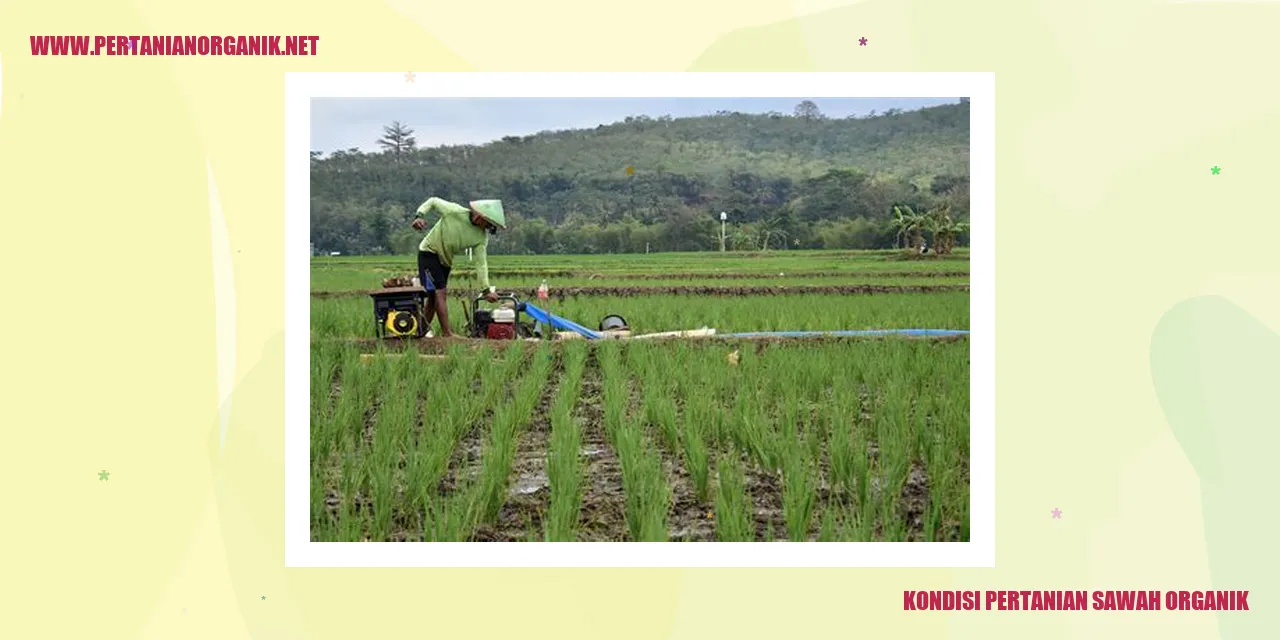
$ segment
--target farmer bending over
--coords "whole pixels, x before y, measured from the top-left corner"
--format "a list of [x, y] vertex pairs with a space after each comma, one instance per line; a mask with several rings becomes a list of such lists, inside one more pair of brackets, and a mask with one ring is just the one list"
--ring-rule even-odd
[[487, 289], [486, 299], [492, 302], [497, 300], [494, 287], [488, 282], [487, 251], [488, 236], [505, 227], [505, 217], [500, 200], [472, 200], [467, 207], [432, 196], [417, 209], [418, 216], [412, 223], [413, 228], [420, 231], [427, 225], [424, 219], [433, 209], [441, 216], [418, 246], [418, 271], [420, 282], [428, 294], [425, 310], [425, 326], [430, 327], [434, 314], [439, 316], [442, 337], [451, 337], [453, 333], [448, 319], [447, 302], [447, 284], [455, 255], [468, 249], [474, 249], [476, 271], [482, 286]]

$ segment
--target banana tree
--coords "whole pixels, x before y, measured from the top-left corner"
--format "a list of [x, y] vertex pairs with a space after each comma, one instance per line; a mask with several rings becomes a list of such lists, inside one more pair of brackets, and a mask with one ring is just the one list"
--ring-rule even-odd
[[947, 238], [947, 253], [950, 253], [954, 247], [956, 238], [969, 230], [969, 223], [965, 222], [956, 222], [954, 221], [950, 223]]
[[895, 244], [901, 240], [904, 247], [918, 250], [923, 244], [923, 232], [926, 222], [925, 216], [916, 213], [908, 206], [899, 207], [895, 205], [892, 223], [897, 233]]
[[934, 251], [939, 254], [946, 254], [952, 251], [957, 237], [968, 229], [968, 223], [956, 221], [950, 216], [950, 205], [943, 205], [928, 213], [928, 226], [934, 237]]
[[768, 251], [771, 242], [774, 238], [778, 238], [784, 242], [783, 247], [785, 249], [785, 241], [789, 235], [782, 227], [782, 222], [781, 218], [776, 217], [765, 221], [761, 222], [758, 229], [759, 237], [761, 241], [761, 251]]
[[733, 230], [729, 235], [728, 242], [730, 249], [735, 251], [754, 250], [757, 240], [755, 231], [752, 225], [748, 224], [744, 224]]

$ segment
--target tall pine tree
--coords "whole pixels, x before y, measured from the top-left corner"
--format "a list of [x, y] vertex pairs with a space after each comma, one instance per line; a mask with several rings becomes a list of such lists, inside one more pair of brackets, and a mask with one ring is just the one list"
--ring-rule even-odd
[[412, 129], [398, 121], [394, 121], [391, 125], [384, 126], [384, 136], [378, 140], [377, 144], [383, 147], [385, 151], [398, 157], [402, 156], [416, 149], [416, 141]]

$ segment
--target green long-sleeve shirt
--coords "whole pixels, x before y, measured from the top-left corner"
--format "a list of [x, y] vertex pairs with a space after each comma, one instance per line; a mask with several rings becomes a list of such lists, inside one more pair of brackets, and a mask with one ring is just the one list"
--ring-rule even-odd
[[482, 287], [487, 289], [491, 288], [488, 276], [487, 255], [488, 234], [484, 229], [473, 224], [470, 218], [470, 208], [435, 197], [430, 197], [417, 210], [418, 216], [426, 219], [431, 210], [439, 211], [440, 218], [420, 243], [419, 250], [433, 252], [437, 254], [443, 264], [452, 268], [454, 255], [469, 248], [473, 249], [473, 259], [477, 275]]

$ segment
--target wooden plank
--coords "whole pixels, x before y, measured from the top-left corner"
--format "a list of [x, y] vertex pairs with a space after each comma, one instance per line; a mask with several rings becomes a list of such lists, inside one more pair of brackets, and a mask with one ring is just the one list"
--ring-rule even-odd
[[376, 297], [387, 295], [396, 295], [415, 294], [426, 295], [426, 291], [420, 287], [391, 287], [369, 290], [368, 295]]
[[[381, 357], [396, 358], [403, 357], [407, 354], [399, 353], [387, 353], [383, 354], [360, 354], [360, 359], [365, 362], [371, 361]], [[448, 358], [448, 355], [438, 354], [419, 354], [419, 359], [430, 360], [443, 360]]]

